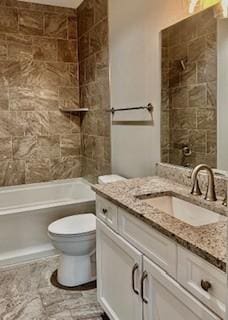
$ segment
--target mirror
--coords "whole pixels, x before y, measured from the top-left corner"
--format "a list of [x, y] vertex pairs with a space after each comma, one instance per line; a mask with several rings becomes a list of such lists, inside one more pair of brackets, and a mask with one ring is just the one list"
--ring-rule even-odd
[[161, 158], [162, 162], [189, 167], [193, 167], [200, 163], [205, 163], [214, 168], [228, 171], [228, 79], [226, 79], [228, 72], [228, 19], [220, 20], [215, 18], [214, 9], [210, 8], [176, 24], [162, 31], [161, 35], [162, 63], [162, 96], [161, 119]]

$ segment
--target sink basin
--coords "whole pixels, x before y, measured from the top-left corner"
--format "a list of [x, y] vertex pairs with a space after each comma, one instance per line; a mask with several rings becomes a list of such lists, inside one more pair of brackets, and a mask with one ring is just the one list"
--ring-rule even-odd
[[160, 196], [162, 197], [148, 198], [141, 200], [166, 213], [192, 226], [197, 227], [212, 224], [227, 220], [225, 219], [227, 218], [223, 216], [214, 212], [180, 199], [173, 196]]

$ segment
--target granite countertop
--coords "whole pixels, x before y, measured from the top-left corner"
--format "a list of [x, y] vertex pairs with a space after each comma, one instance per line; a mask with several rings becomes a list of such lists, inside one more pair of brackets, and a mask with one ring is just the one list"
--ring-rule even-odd
[[[95, 185], [91, 187], [96, 193], [111, 201], [118, 206], [126, 210], [141, 220], [154, 228], [207, 261], [222, 270], [226, 272], [226, 224], [228, 209], [222, 205], [222, 198], [215, 202], [209, 202], [200, 197], [192, 196], [188, 187], [173, 182], [173, 181], [158, 177], [148, 177], [146, 178], [140, 178], [117, 182], [104, 185]], [[184, 200], [221, 214], [226, 217], [221, 219], [222, 221], [217, 223], [196, 227], [187, 224], [155, 208], [147, 201], [143, 201], [138, 198], [146, 195], [155, 196], [168, 195], [172, 195]]]

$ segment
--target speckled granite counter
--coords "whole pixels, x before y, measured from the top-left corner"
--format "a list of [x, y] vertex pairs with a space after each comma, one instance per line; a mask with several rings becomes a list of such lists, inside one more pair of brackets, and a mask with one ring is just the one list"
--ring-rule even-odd
[[97, 193], [119, 206], [162, 233], [206, 260], [215, 266], [224, 271], [226, 270], [226, 218], [222, 222], [196, 227], [191, 226], [153, 207], [146, 202], [139, 200], [138, 196], [151, 195], [156, 196], [167, 195], [171, 195], [216, 212], [227, 217], [228, 210], [222, 204], [222, 198], [215, 202], [210, 202], [206, 201], [201, 197], [192, 196], [188, 187], [178, 184], [166, 179], [158, 177], [149, 177], [147, 178], [141, 178], [118, 182], [105, 185], [95, 185], [91, 188]]

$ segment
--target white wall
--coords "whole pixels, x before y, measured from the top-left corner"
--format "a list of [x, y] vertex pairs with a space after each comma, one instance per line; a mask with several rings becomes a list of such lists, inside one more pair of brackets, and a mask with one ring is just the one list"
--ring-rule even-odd
[[[183, 4], [185, 0], [109, 0], [110, 46], [110, 71], [111, 93], [111, 107], [136, 106], [148, 103], [150, 101], [154, 104], [155, 108], [154, 118], [155, 122], [154, 126], [112, 126], [112, 164], [113, 172], [129, 177], [145, 176], [153, 174], [155, 162], [160, 161], [160, 100], [161, 84], [160, 51], [160, 31], [164, 28], [178, 21], [187, 16], [187, 11]], [[138, 113], [139, 121], [141, 118], [142, 114]]]
[[218, 112], [218, 168], [222, 170], [228, 170], [228, 146], [227, 148], [228, 140], [228, 127], [227, 123], [228, 117], [228, 71], [227, 73], [228, 67], [228, 19], [224, 19], [219, 21], [218, 26], [218, 62], [219, 60], [218, 67], [218, 106], [217, 104]]

